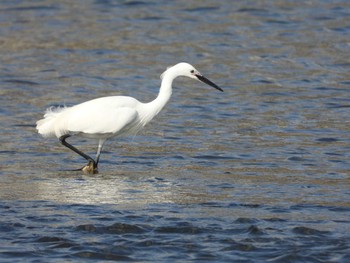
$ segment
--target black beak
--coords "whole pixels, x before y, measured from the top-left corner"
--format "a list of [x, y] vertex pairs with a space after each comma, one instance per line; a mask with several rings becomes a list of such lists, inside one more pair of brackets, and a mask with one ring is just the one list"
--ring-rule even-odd
[[223, 92], [223, 89], [222, 89], [214, 83], [210, 81], [210, 80], [203, 76], [198, 74], [195, 75], [198, 79], [199, 80], [204, 83], [211, 86], [220, 91]]

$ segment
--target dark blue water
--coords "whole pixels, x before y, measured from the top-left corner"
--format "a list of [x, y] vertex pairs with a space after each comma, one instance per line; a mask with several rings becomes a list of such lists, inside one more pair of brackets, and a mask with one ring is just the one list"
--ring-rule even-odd
[[[3, 261], [17, 259], [54, 261], [83, 261], [89, 259], [102, 260], [143, 261], [181, 261], [192, 260], [215, 261], [241, 261], [304, 262], [346, 262], [349, 258], [348, 254], [349, 244], [347, 238], [334, 235], [332, 228], [336, 225], [346, 226], [346, 220], [340, 218], [331, 223], [321, 218], [315, 221], [305, 219], [301, 222], [293, 219], [293, 215], [301, 212], [307, 214], [338, 214], [349, 210], [330, 207], [299, 205], [286, 209], [267, 205], [225, 203], [217, 202], [181, 205], [177, 204], [151, 204], [139, 209], [119, 209], [114, 205], [106, 205], [60, 204], [43, 201], [34, 202], [15, 202], [1, 205], [2, 219], [1, 230], [4, 234], [1, 251]], [[266, 214], [260, 218], [250, 216], [258, 213]], [[238, 217], [244, 212], [249, 217]]]
[[[302, 2], [280, 1], [175, 1], [164, 3], [156, 1], [84, 1], [62, 2], [44, 0], [40, 1], [1, 1], [0, 6], [0, 51], [1, 55], [0, 80], [0, 146], [0, 262], [78, 262], [129, 261], [180, 262], [195, 260], [223, 262], [350, 262], [350, 131], [349, 120], [350, 98], [349, 62], [350, 4], [346, 1], [312, 1]], [[145, 102], [155, 98], [160, 83], [159, 76], [167, 66], [186, 60], [226, 91], [221, 93], [188, 79], [175, 80], [173, 97], [162, 113], [139, 136], [112, 140], [105, 147], [97, 176], [68, 171], [83, 166], [85, 161], [66, 149], [55, 139], [43, 139], [36, 133], [35, 123], [49, 106], [72, 105], [101, 96], [129, 95]], [[74, 138], [70, 141], [82, 150], [92, 154], [96, 151], [97, 142]]]

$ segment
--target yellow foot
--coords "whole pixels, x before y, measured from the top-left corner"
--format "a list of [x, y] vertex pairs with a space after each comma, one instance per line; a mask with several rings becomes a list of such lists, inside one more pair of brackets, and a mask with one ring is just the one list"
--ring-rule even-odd
[[84, 174], [97, 174], [98, 172], [97, 166], [96, 166], [95, 162], [90, 161], [87, 165], [81, 168], [81, 170], [82, 170]]

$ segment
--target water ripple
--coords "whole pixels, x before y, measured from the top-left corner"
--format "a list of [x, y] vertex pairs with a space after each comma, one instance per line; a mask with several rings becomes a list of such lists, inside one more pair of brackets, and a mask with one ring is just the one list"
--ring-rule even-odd
[[[253, 1], [211, 1], [58, 1], [43, 0], [39, 1], [0, 1], [1, 46], [0, 109], [0, 201], [0, 262], [77, 261], [128, 261], [183, 262], [187, 261], [252, 262], [349, 262], [350, 225], [349, 182], [350, 159], [349, 92], [349, 4], [345, 1]], [[180, 78], [175, 81], [173, 95], [167, 106], [139, 136], [108, 141], [102, 156], [99, 175], [86, 175], [68, 170], [85, 165], [85, 160], [65, 149], [56, 139], [42, 138], [36, 133], [35, 123], [51, 105], [71, 105], [102, 96], [129, 95], [146, 102], [155, 98], [160, 84], [159, 76], [167, 66], [187, 60], [226, 91], [218, 93], [197, 82]], [[96, 153], [96, 142], [71, 138], [74, 145], [90, 154]]]

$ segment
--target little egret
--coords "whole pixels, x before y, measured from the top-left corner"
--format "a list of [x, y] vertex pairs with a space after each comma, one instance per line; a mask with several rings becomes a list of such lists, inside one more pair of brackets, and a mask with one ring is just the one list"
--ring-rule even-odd
[[[211, 86], [220, 91], [224, 91], [219, 87], [198, 72], [192, 65], [183, 62], [175, 65], [167, 69], [161, 76], [162, 81], [158, 96], [152, 101], [148, 103], [142, 103], [134, 98], [125, 96], [113, 96], [98, 98], [70, 107], [52, 107], [47, 110], [43, 119], [36, 122], [38, 133], [46, 137], [57, 137], [62, 144], [81, 156], [87, 160], [88, 164], [80, 169], [86, 173], [97, 173], [97, 167], [99, 162], [101, 151], [106, 140], [116, 136], [129, 135], [134, 135], [139, 131], [159, 113], [171, 97], [173, 80], [177, 77], [183, 76], [196, 79]], [[65, 140], [72, 135], [79, 135], [98, 140], [98, 148], [95, 160], [72, 145]]]

